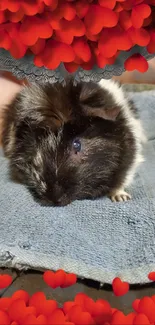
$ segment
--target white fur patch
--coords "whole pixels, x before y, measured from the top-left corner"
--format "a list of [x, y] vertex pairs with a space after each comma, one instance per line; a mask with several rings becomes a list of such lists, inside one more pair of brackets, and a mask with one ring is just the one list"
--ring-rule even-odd
[[36, 182], [36, 179], [39, 185], [38, 191], [39, 189], [39, 187], [41, 191], [46, 191], [47, 187], [45, 182], [41, 180], [41, 177], [39, 173], [33, 168], [32, 167], [31, 172], [32, 177]]
[[10, 125], [7, 137], [8, 140], [7, 143], [5, 150], [7, 156], [10, 157], [12, 153], [14, 147], [15, 141], [15, 127], [13, 123], [10, 124], [12, 125]]
[[124, 181], [124, 187], [127, 187], [132, 181], [137, 168], [138, 167], [140, 163], [144, 161], [144, 159], [142, 155], [142, 143], [146, 142], [146, 139], [145, 134], [140, 121], [135, 118], [133, 113], [130, 108], [130, 103], [129, 103], [127, 98], [124, 93], [122, 87], [120, 87], [118, 83], [113, 80], [106, 80], [102, 79], [99, 83], [100, 86], [108, 91], [110, 96], [112, 96], [116, 104], [120, 106], [122, 110], [123, 114], [126, 119], [129, 128], [131, 132], [132, 132], [136, 142], [136, 151], [133, 163], [128, 172]]
[[43, 162], [42, 155], [41, 156], [41, 152], [38, 148], [36, 154], [36, 155], [34, 159], [34, 164], [37, 166], [42, 166]]

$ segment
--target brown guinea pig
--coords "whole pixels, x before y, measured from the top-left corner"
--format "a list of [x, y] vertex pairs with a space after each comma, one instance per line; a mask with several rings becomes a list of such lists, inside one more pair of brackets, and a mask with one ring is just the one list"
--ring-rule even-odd
[[8, 107], [4, 110], [3, 123], [3, 133], [2, 140], [5, 155], [9, 158], [11, 174], [18, 178], [30, 189], [34, 196], [42, 203], [61, 206], [67, 205], [74, 200], [91, 199], [107, 195], [114, 201], [122, 201], [130, 199], [130, 195], [123, 190], [131, 183], [137, 167], [143, 159], [141, 153], [144, 134], [134, 106], [125, 96], [120, 85], [111, 80], [102, 80], [98, 83], [88, 82], [90, 83], [80, 82], [76, 86], [70, 78], [63, 87], [60, 83], [25, 86]]

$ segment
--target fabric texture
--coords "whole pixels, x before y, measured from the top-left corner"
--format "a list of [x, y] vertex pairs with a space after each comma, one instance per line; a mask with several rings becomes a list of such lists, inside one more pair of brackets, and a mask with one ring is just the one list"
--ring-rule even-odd
[[[50, 70], [44, 67], [39, 68], [34, 65], [33, 60], [33, 55], [28, 55], [18, 60], [14, 59], [10, 54], [10, 53], [3, 49], [0, 49], [0, 70], [10, 71], [13, 75], [20, 79], [26, 78], [30, 81], [45, 81], [45, 82], [49, 81], [53, 83], [58, 81], [62, 83], [64, 82], [64, 79], [68, 74], [62, 63], [56, 70]], [[148, 53], [145, 47], [135, 46], [129, 51], [122, 51], [116, 60], [115, 64], [111, 65], [106, 65], [102, 70], [96, 66], [91, 70], [83, 70], [82, 68], [78, 69], [76, 73], [73, 74], [75, 79], [75, 84], [80, 80], [87, 82], [91, 80], [97, 82], [99, 82], [102, 78], [106, 79], [110, 79], [114, 76], [118, 76], [122, 74], [125, 70], [124, 65], [125, 60], [133, 54], [139, 53], [143, 56], [148, 60], [154, 57], [155, 55]]]
[[148, 283], [147, 275], [150, 271], [155, 270], [155, 91], [147, 91], [139, 93], [130, 93], [131, 98], [133, 99], [139, 109], [148, 138], [148, 142], [145, 147], [144, 153], [146, 159], [137, 172], [134, 183], [129, 190], [132, 196], [132, 200], [124, 203], [112, 203], [108, 198], [104, 198], [93, 201], [77, 201], [66, 207], [42, 207], [34, 201], [29, 192], [25, 187], [19, 184], [11, 182], [8, 175], [8, 162], [1, 153], [0, 162], [0, 266], [14, 267], [19, 269], [34, 268], [56, 269], [61, 268], [70, 272], [74, 272], [79, 276], [96, 280], [102, 283], [111, 283], [114, 277], [118, 276], [127, 281], [133, 284], [138, 283]]

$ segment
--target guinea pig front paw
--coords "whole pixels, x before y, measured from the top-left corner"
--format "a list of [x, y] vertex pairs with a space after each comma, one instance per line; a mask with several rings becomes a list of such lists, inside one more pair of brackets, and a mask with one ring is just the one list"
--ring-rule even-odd
[[120, 202], [127, 201], [131, 199], [131, 195], [126, 192], [123, 190], [114, 190], [116, 191], [112, 191], [109, 196], [112, 202]]

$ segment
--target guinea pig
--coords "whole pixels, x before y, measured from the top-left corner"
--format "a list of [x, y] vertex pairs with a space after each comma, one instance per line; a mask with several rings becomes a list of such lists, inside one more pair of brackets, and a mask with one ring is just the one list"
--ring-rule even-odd
[[27, 186], [35, 197], [40, 203], [58, 206], [64, 206], [75, 200], [93, 199], [107, 195], [113, 201], [125, 201], [131, 198], [125, 190], [131, 182], [138, 166], [143, 161], [142, 150], [142, 144], [144, 137], [144, 132], [134, 106], [124, 93], [121, 86], [112, 80], [102, 80], [98, 83], [90, 82], [79, 82], [76, 86], [71, 78], [66, 80], [65, 86], [59, 83], [53, 84], [48, 83], [25, 86], [16, 96], [9, 106], [4, 110], [2, 143], [5, 155], [9, 158], [11, 174]]

